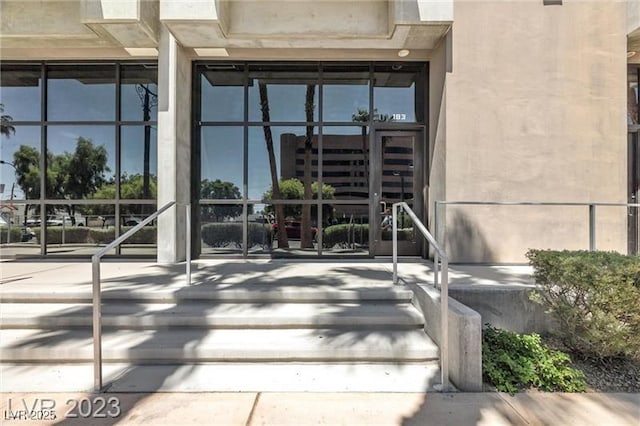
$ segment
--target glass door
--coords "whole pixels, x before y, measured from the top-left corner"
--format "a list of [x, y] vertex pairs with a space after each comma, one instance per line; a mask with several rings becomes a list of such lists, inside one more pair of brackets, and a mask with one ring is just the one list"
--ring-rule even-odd
[[[375, 161], [372, 183], [373, 187], [372, 191], [373, 195], [371, 208], [373, 249], [373, 254], [377, 256], [386, 256], [392, 254], [392, 233], [391, 210], [393, 204], [397, 202], [406, 202], [416, 213], [419, 218], [423, 217], [422, 185], [423, 165], [421, 160], [423, 147], [420, 131], [380, 131], [376, 133], [373, 157]], [[420, 240], [416, 238], [413, 223], [409, 216], [403, 213], [398, 216], [398, 246], [399, 254], [405, 256], [420, 255]]]

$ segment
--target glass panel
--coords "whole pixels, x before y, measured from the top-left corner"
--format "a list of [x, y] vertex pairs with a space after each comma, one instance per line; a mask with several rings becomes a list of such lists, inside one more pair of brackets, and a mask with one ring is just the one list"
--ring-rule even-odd
[[639, 119], [638, 96], [638, 67], [630, 66], [628, 68], [627, 88], [628, 88], [627, 95], [628, 93], [628, 125], [636, 125], [640, 123]]
[[405, 65], [398, 65], [390, 67], [381, 67], [377, 66], [374, 76], [374, 121], [416, 122], [416, 101], [415, 97], [416, 87], [416, 80], [419, 74], [403, 71]]
[[122, 199], [155, 199], [157, 195], [157, 131], [156, 126], [121, 126], [121, 170], [120, 193]]
[[[47, 254], [77, 256], [90, 256], [115, 239], [114, 214], [115, 210], [114, 205], [47, 205], [46, 214]], [[40, 234], [40, 228], [37, 226], [32, 228], [38, 239]], [[109, 253], [115, 255], [115, 250]]]
[[47, 108], [48, 120], [53, 121], [115, 121], [115, 65], [74, 65], [72, 66], [49, 66], [47, 77], [48, 83]]
[[370, 160], [369, 155], [369, 136], [367, 127], [323, 127], [323, 183], [333, 188], [334, 199], [367, 199], [369, 195]]
[[[249, 127], [249, 138], [248, 197], [253, 200], [290, 199], [303, 199], [305, 172], [305, 164], [310, 165], [308, 170], [312, 185], [317, 179], [317, 134], [314, 127], [267, 127], [273, 143], [273, 160], [270, 159], [267, 147], [264, 127]], [[271, 165], [272, 160], [280, 184], [281, 197], [273, 196], [272, 191], [272, 180]], [[310, 140], [309, 162], [305, 161], [305, 146], [308, 139]], [[283, 180], [292, 182], [283, 184]]]
[[201, 77], [201, 121], [244, 121], [244, 71], [220, 71], [204, 69]]
[[[264, 216], [269, 218], [272, 223], [273, 254], [284, 253], [299, 255], [317, 255], [317, 235], [318, 231], [317, 212], [317, 205], [296, 205], [288, 204], [284, 205], [280, 204], [266, 204], [263, 210]], [[281, 233], [279, 231], [281, 222], [284, 227], [285, 231]], [[283, 219], [278, 221], [279, 214], [282, 214]], [[306, 235], [302, 234], [306, 229]]]
[[201, 254], [241, 254], [243, 250], [243, 223], [242, 216], [243, 208], [241, 204], [226, 204], [222, 205], [201, 205]]
[[4, 130], [6, 121], [41, 121], [41, 71], [40, 66], [3, 65], [0, 72], [0, 103], [2, 106], [2, 125]]
[[0, 165], [0, 193], [3, 200], [35, 200], [40, 198], [40, 168], [41, 126], [14, 126], [13, 131], [10, 135], [3, 134], [1, 138], [0, 158], [4, 163]]
[[201, 132], [201, 199], [242, 199], [244, 153], [244, 131], [242, 127], [202, 127]]
[[126, 121], [157, 121], [158, 92], [157, 85], [158, 76], [157, 65], [144, 65], [122, 65], [121, 70], [121, 120]]
[[[382, 136], [382, 166], [381, 189], [383, 204], [381, 208], [382, 240], [392, 240], [391, 204], [398, 202], [406, 202], [413, 209], [414, 191], [415, 191], [413, 170], [414, 138], [410, 136]], [[411, 220], [402, 213], [398, 219], [400, 232], [399, 240], [413, 240], [413, 226]]]
[[27, 216], [24, 212], [28, 210], [31, 216], [36, 209], [34, 205], [16, 204], [12, 204], [11, 207], [5, 206], [0, 213], [0, 258], [7, 258], [35, 256], [40, 256], [40, 236], [36, 234], [32, 225], [34, 222], [31, 220], [27, 226]]
[[332, 215], [326, 215], [326, 219], [323, 222], [323, 255], [331, 255], [356, 254], [365, 255], [369, 253], [369, 208], [368, 204], [353, 205], [342, 205], [336, 204], [323, 208], [323, 210], [331, 209]]
[[109, 191], [109, 185], [114, 183], [115, 157], [114, 126], [48, 126], [47, 131], [47, 197], [56, 199], [67, 198], [73, 199], [94, 198], [115, 198]]
[[[317, 72], [314, 67], [306, 70], [290, 66], [273, 67], [251, 70], [249, 77], [249, 121], [267, 121], [304, 122], [317, 120], [318, 114], [318, 101]], [[263, 103], [268, 108], [262, 108]]]
[[248, 250], [249, 254], [254, 254], [271, 253], [273, 246], [273, 224], [275, 220], [273, 214], [267, 211], [265, 204], [248, 204]]
[[[155, 220], [139, 230], [124, 242], [121, 246], [121, 254], [134, 255], [156, 255], [157, 251], [157, 221]], [[140, 205], [130, 204], [120, 206], [120, 220], [121, 224], [120, 231], [121, 235], [128, 231], [157, 210], [156, 204], [150, 205]]]
[[344, 67], [326, 66], [323, 76], [324, 81], [323, 92], [323, 121], [360, 122], [365, 122], [369, 121], [369, 71], [368, 66]]

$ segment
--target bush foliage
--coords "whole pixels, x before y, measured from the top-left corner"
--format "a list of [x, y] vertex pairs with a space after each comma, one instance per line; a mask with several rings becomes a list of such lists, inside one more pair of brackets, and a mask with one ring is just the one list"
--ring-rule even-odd
[[[83, 227], [65, 227], [64, 232], [65, 236], [64, 240], [65, 244], [107, 244], [111, 242], [115, 239], [115, 228], [111, 227], [103, 229], [99, 228], [92, 228], [81, 226]], [[157, 239], [157, 228], [154, 226], [146, 226], [127, 239], [123, 244], [155, 244]], [[62, 227], [47, 227], [47, 244], [62, 244]], [[33, 228], [33, 229], [40, 244], [40, 228]], [[121, 231], [121, 235], [132, 228], [130, 227], [123, 227]]]
[[[241, 247], [243, 236], [242, 223], [224, 222], [219, 223], [210, 223], [202, 226], [202, 238], [203, 242], [211, 247], [217, 248], [224, 247]], [[250, 247], [257, 245], [271, 245], [271, 226], [267, 224], [249, 223], [248, 232], [248, 243]]]
[[508, 331], [495, 328], [488, 325], [483, 331], [482, 355], [483, 373], [483, 379], [494, 386], [498, 391], [513, 393], [533, 387], [544, 391], [583, 392], [586, 388], [583, 373], [570, 367], [570, 359], [568, 355], [562, 352], [553, 350], [542, 344], [540, 336], [536, 334], [522, 335]]
[[22, 228], [16, 226], [12, 226], [10, 230], [7, 226], [2, 226], [0, 229], [0, 243], [7, 243], [8, 235], [10, 231], [10, 240], [12, 243], [21, 242], [22, 240]]
[[[354, 243], [362, 245], [368, 245], [369, 241], [369, 224], [340, 224], [330, 226], [324, 229], [323, 242], [323, 246], [328, 248], [338, 245], [345, 248], [349, 243]], [[413, 237], [413, 228], [406, 228], [404, 229], [398, 229], [398, 241], [411, 240]], [[388, 230], [384, 230], [381, 237], [385, 240], [392, 240], [392, 231]]]
[[331, 225], [324, 229], [323, 240], [323, 247], [330, 248], [336, 245], [343, 247], [350, 243], [354, 243], [362, 245], [367, 245], [369, 241], [369, 226], [366, 224], [356, 224], [352, 225], [348, 224]]
[[534, 268], [534, 276], [537, 286], [533, 299], [544, 305], [559, 322], [559, 336], [569, 349], [592, 357], [603, 358], [623, 356], [640, 359], [640, 258], [607, 252], [531, 250], [526, 254]]

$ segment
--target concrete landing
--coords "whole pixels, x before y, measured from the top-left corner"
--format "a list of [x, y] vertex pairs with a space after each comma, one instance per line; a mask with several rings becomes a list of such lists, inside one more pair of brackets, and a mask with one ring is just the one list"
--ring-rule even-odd
[[114, 398], [121, 410], [112, 412], [116, 417], [89, 419], [93, 426], [122, 425], [152, 425], [156, 426], [195, 425], [255, 426], [260, 425], [300, 426], [309, 425], [333, 426], [346, 425], [385, 425], [421, 426], [428, 425], [476, 426], [550, 425], [557, 426], [637, 426], [640, 415], [640, 394], [598, 394], [524, 393], [513, 396], [497, 393], [254, 393], [159, 393], [109, 393], [98, 395], [79, 393], [13, 393], [0, 395], [0, 408], [4, 413], [10, 401], [14, 409], [24, 401], [29, 406], [37, 400], [52, 399], [58, 418], [52, 421], [29, 422], [22, 420], [10, 421], [6, 424], [69, 425], [85, 425], [90, 423], [86, 418], [64, 418], [69, 408], [68, 401], [92, 400], [97, 397]]
[[[440, 371], [437, 362], [399, 364], [387, 363], [262, 363], [258, 364], [242, 363], [203, 363], [187, 365], [152, 365], [121, 363], [104, 363], [104, 382], [109, 392], [420, 392], [431, 391], [440, 380]], [[0, 366], [0, 372], [3, 378], [3, 389], [15, 392], [90, 392], [93, 388], [93, 366], [89, 363], [36, 365], [4, 363]]]

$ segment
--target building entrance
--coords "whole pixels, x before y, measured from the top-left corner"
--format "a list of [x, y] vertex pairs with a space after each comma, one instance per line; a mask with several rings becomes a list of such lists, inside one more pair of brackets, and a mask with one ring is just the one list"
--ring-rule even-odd
[[[235, 256], [339, 257], [384, 255], [391, 247], [391, 233], [382, 229], [380, 204], [406, 200], [421, 212], [422, 165], [424, 134], [427, 63], [236, 63], [202, 62], [195, 65], [193, 106], [194, 116], [192, 155], [194, 255]], [[411, 224], [403, 218], [403, 254], [417, 254], [418, 250], [411, 236]]]
[[[392, 255], [392, 233], [391, 208], [394, 203], [405, 202], [415, 211], [418, 217], [422, 217], [423, 204], [422, 195], [423, 145], [420, 131], [380, 131], [375, 133], [375, 143], [373, 148], [372, 181], [372, 216], [378, 218], [373, 223], [373, 254], [378, 255]], [[420, 255], [420, 245], [416, 239], [412, 221], [407, 215], [401, 212], [398, 218], [398, 249], [400, 255]]]

